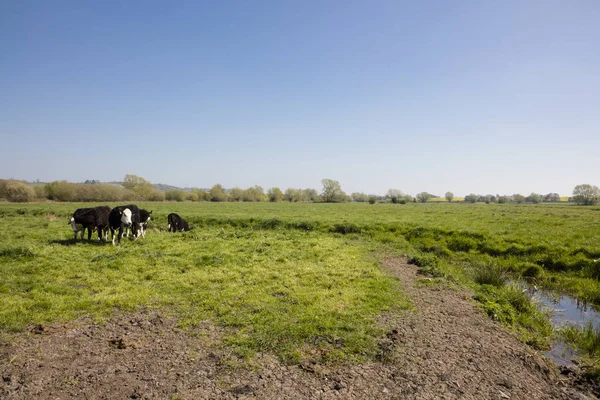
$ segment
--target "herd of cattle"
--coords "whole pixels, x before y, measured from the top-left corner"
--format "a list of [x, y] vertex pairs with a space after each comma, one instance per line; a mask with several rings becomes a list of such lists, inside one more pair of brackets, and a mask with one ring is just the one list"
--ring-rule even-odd
[[[86, 229], [88, 230], [88, 240], [91, 240], [92, 232], [97, 230], [99, 239], [107, 241], [109, 228], [112, 236], [112, 244], [115, 245], [115, 231], [118, 231], [118, 245], [125, 232], [127, 237], [131, 228], [133, 239], [136, 240], [140, 237], [145, 238], [145, 234], [150, 221], [152, 211], [148, 212], [134, 204], [129, 205], [119, 206], [112, 209], [107, 206], [100, 206], [92, 208], [80, 208], [75, 211], [69, 223], [71, 225], [76, 241], [79, 232], [82, 240]], [[189, 231], [190, 228], [187, 222], [177, 214], [172, 213], [168, 215], [168, 228], [169, 232]]]

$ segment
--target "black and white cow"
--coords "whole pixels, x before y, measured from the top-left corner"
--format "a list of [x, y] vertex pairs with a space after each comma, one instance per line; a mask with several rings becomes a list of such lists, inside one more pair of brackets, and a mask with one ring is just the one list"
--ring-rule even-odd
[[[107, 240], [108, 235], [109, 215], [111, 211], [110, 207], [106, 206], [99, 206], [92, 208], [80, 208], [75, 211], [69, 223], [71, 225], [74, 235], [75, 241], [77, 238], [77, 233], [81, 232], [81, 239], [83, 240], [85, 229], [88, 229], [88, 240], [91, 240], [92, 232], [97, 229], [99, 241], [103, 239], [103, 230], [104, 232], [104, 240]], [[79, 228], [81, 225], [81, 231]]]
[[118, 230], [118, 243], [119, 245], [125, 229], [132, 229], [134, 238], [137, 239], [137, 230], [140, 224], [140, 210], [136, 205], [133, 204], [127, 205], [115, 207], [110, 213], [109, 218], [109, 224], [111, 232], [113, 245], [114, 245], [115, 235], [115, 230]]
[[146, 231], [151, 218], [152, 211], [148, 212], [147, 210], [141, 209], [139, 211], [140, 218], [138, 232], [138, 238], [141, 233], [142, 238], [145, 238], [145, 233]]
[[172, 213], [168, 215], [168, 228], [169, 232], [188, 231], [190, 231], [190, 228], [187, 222], [177, 214], [176, 213]]

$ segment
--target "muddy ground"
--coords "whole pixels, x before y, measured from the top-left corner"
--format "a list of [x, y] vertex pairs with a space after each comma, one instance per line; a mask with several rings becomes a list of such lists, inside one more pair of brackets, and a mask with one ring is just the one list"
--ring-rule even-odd
[[222, 399], [245, 398], [274, 399], [575, 399], [595, 398], [592, 388], [577, 383], [574, 374], [561, 375], [556, 367], [483, 314], [471, 300], [471, 293], [442, 285], [424, 286], [418, 280], [416, 268], [402, 259], [388, 259], [383, 266], [400, 279], [416, 309], [382, 316], [380, 322], [387, 332], [380, 342], [383, 361], [339, 367], [321, 365], [308, 358], [299, 365], [284, 365], [269, 354], [259, 354], [249, 363], [241, 363], [225, 348], [219, 345], [220, 330], [208, 323], [191, 331], [178, 329], [176, 319], [156, 310], [143, 310], [135, 313], [114, 315], [107, 323], [99, 324], [80, 319], [69, 324], [33, 327], [29, 333], [3, 339], [0, 345], [0, 399]]

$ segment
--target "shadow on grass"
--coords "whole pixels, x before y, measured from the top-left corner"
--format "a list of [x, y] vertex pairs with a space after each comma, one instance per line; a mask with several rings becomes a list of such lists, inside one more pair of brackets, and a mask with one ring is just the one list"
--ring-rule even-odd
[[50, 240], [49, 243], [52, 244], [58, 244], [64, 246], [71, 246], [75, 245], [79, 243], [86, 245], [97, 246], [103, 246], [109, 243], [110, 242], [100, 241], [96, 238], [96, 239], [92, 238], [92, 239], [88, 241], [87, 239], [82, 240], [80, 239], [72, 239], [54, 240]]

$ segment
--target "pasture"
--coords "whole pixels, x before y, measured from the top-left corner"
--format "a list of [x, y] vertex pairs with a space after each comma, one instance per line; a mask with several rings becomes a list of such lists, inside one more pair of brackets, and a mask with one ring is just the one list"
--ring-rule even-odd
[[[548, 335], [536, 311], [517, 307], [489, 285], [480, 285], [472, 272], [476, 264], [486, 270], [497, 268], [517, 279], [522, 276], [538, 284], [568, 292], [592, 303], [600, 303], [600, 208], [558, 204], [525, 205], [503, 204], [415, 204], [211, 203], [137, 203], [140, 207], [154, 211], [146, 239], [124, 240], [120, 247], [99, 243], [95, 234], [91, 242], [74, 241], [68, 221], [76, 208], [91, 205], [82, 203], [0, 204], [0, 330], [5, 333], [22, 331], [32, 324], [65, 321], [88, 315], [101, 321], [116, 310], [134, 310], [144, 307], [167, 309], [178, 318], [183, 329], [207, 320], [224, 329], [224, 344], [240, 355], [251, 355], [258, 350], [272, 352], [285, 362], [296, 362], [317, 346], [325, 360], [366, 360], [378, 357], [377, 343], [382, 333], [376, 322], [377, 316], [389, 310], [410, 308], [410, 301], [402, 292], [401, 282], [380, 268], [382, 257], [406, 255], [430, 274], [474, 288], [489, 314], [490, 308], [532, 344], [541, 343], [540, 334]], [[167, 215], [175, 211], [189, 222], [194, 230], [182, 233], [167, 233]]]

